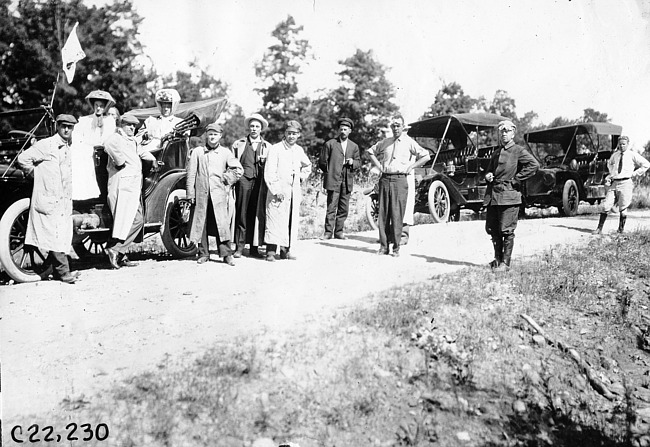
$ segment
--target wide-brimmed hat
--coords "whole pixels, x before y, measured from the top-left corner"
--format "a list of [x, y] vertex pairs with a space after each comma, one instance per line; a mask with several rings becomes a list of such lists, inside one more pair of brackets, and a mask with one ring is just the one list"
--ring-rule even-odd
[[105, 109], [107, 110], [116, 103], [115, 100], [110, 93], [100, 90], [94, 90], [89, 93], [85, 98], [91, 107], [93, 106], [93, 100], [101, 100], [106, 101]]
[[516, 125], [510, 120], [503, 120], [498, 123], [498, 129], [500, 130], [505, 128], [506, 129], [516, 129]]
[[72, 115], [68, 114], [59, 114], [55, 119], [56, 123], [64, 123], [73, 124], [73, 125], [78, 123], [77, 119]]
[[302, 128], [301, 124], [299, 122], [295, 120], [291, 120], [287, 122], [285, 126], [285, 130], [291, 130], [295, 131], [300, 132]]
[[138, 126], [139, 122], [138, 118], [132, 114], [128, 113], [124, 114], [121, 118], [120, 125], [131, 124]]
[[221, 133], [223, 133], [223, 127], [221, 124], [215, 123], [211, 123], [205, 128], [206, 133], [211, 130], [214, 131]]
[[249, 116], [245, 118], [244, 123], [246, 128], [248, 128], [252, 120], [256, 120], [260, 122], [262, 126], [262, 131], [266, 130], [268, 127], [268, 121], [262, 117], [263, 116], [258, 113], [254, 113]]
[[345, 117], [338, 119], [338, 126], [345, 125], [353, 129], [354, 127], [352, 120], [346, 117]]

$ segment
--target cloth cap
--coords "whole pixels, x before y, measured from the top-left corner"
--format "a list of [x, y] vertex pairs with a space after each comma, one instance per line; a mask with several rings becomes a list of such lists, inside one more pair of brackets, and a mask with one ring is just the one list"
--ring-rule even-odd
[[248, 128], [252, 120], [256, 120], [260, 122], [262, 126], [262, 131], [266, 130], [268, 127], [268, 121], [262, 117], [259, 113], [253, 113], [253, 114], [245, 118], [245, 119], [244, 123], [246, 128]]
[[91, 107], [93, 106], [93, 100], [101, 100], [106, 101], [106, 105], [105, 109], [107, 110], [111, 107], [116, 103], [114, 99], [111, 94], [105, 91], [99, 90], [94, 90], [89, 93], [85, 98]]
[[340, 118], [338, 121], [338, 126], [345, 125], [346, 125], [352, 129], [354, 126], [352, 120], [348, 118], [344, 117], [345, 118]]
[[516, 129], [516, 125], [510, 120], [503, 120], [498, 123], [498, 128], [499, 130], [506, 129]]
[[211, 130], [214, 131], [221, 133], [223, 133], [223, 128], [221, 124], [215, 123], [211, 123], [205, 128], [206, 133]]
[[72, 115], [68, 114], [60, 114], [55, 118], [56, 123], [60, 123], [77, 124], [78, 122], [76, 118]]
[[133, 124], [137, 126], [139, 123], [139, 119], [132, 114], [128, 113], [124, 114], [121, 118], [121, 125], [129, 124]]
[[629, 144], [629, 137], [625, 135], [621, 135], [620, 137], [619, 135], [618, 141], [624, 140], [628, 141]]
[[285, 130], [291, 130], [295, 131], [300, 132], [302, 128], [301, 124], [297, 121], [295, 120], [291, 120], [286, 123], [286, 126]]

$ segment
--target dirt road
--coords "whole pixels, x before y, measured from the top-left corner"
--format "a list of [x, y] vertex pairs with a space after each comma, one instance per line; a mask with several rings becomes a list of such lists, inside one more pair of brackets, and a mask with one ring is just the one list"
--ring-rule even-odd
[[[378, 246], [375, 232], [358, 233], [343, 241], [302, 240], [293, 249], [299, 260], [270, 262], [242, 257], [234, 268], [218, 262], [215, 254], [211, 263], [200, 265], [188, 260], [144, 260], [137, 268], [124, 268], [116, 271], [92, 268], [82, 271], [82, 282], [69, 285], [53, 281], [0, 287], [3, 421], [9, 421], [32, 413], [47, 414], [57, 412], [62, 399], [89, 396], [132, 374], [155, 367], [167, 354], [173, 356], [198, 354], [217, 340], [234, 339], [239, 335], [280, 330], [291, 325], [310, 324], [326, 318], [336, 309], [360, 302], [371, 293], [468, 266], [485, 266], [492, 258], [491, 245], [480, 220], [436, 225], [419, 225], [412, 228], [411, 240], [400, 258], [375, 255]], [[517, 234], [514, 262], [555, 245], [586, 243], [598, 216], [585, 215], [572, 218], [527, 219], [520, 222]], [[627, 228], [650, 227], [650, 212], [633, 212], [628, 220]], [[609, 219], [605, 233], [615, 231], [616, 219]]]

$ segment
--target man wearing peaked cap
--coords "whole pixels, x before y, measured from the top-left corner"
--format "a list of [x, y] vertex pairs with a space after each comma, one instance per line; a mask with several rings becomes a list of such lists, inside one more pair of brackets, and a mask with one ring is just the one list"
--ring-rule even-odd
[[301, 181], [307, 179], [311, 172], [311, 162], [302, 147], [297, 144], [302, 125], [294, 120], [286, 122], [284, 140], [270, 147], [265, 167], [264, 177], [268, 192], [266, 200], [266, 215], [265, 242], [267, 246], [266, 261], [275, 261], [275, 254], [279, 245], [281, 259], [297, 259], [290, 251], [290, 247], [297, 241], [299, 221], [299, 209], [302, 198]]
[[500, 136], [500, 148], [492, 155], [486, 170], [485, 179], [488, 184], [483, 204], [487, 206], [486, 231], [491, 237], [496, 258], [489, 264], [492, 269], [507, 270], [510, 266], [519, 211], [522, 202], [521, 197], [521, 186], [522, 182], [534, 175], [539, 166], [534, 157], [523, 147], [515, 144], [514, 139], [516, 126], [511, 120], [504, 120], [498, 123], [498, 129]]
[[319, 167], [323, 173], [323, 186], [327, 193], [327, 209], [322, 239], [330, 239], [334, 237], [338, 239], [347, 239], [343, 231], [349, 208], [349, 201], [353, 188], [354, 173], [361, 166], [359, 146], [348, 138], [354, 126], [351, 119], [345, 117], [338, 120], [338, 136], [326, 142], [321, 151], [319, 159]]
[[33, 170], [34, 182], [30, 205], [29, 218], [26, 231], [25, 244], [49, 252], [43, 266], [45, 270], [52, 265], [55, 279], [72, 284], [78, 277], [70, 273], [67, 255], [71, 245], [73, 233], [72, 218], [72, 167], [70, 149], [73, 128], [77, 121], [73, 115], [62, 114], [55, 117], [57, 133], [51, 137], [40, 140], [20, 154], [17, 160], [19, 165], [26, 170]]
[[134, 115], [127, 113], [121, 117], [120, 128], [106, 140], [105, 149], [108, 156], [107, 170], [108, 174], [108, 202], [113, 218], [113, 225], [111, 237], [105, 250], [112, 268], [131, 267], [138, 264], [129, 260], [126, 255], [129, 246], [136, 238], [144, 226], [143, 208], [141, 199], [142, 179], [142, 159], [153, 163], [152, 170], [158, 169], [156, 158], [148, 151], [141, 147], [137, 142], [134, 135], [139, 121]]
[[249, 132], [247, 136], [236, 141], [232, 147], [232, 151], [241, 163], [244, 171], [242, 177], [235, 187], [236, 198], [234, 222], [234, 240], [236, 245], [235, 258], [241, 257], [246, 244], [249, 244], [249, 257], [260, 257], [259, 246], [263, 244], [265, 225], [267, 189], [264, 180], [264, 166], [270, 144], [262, 137], [262, 133], [268, 128], [268, 122], [258, 113], [254, 113], [244, 119], [244, 123]]

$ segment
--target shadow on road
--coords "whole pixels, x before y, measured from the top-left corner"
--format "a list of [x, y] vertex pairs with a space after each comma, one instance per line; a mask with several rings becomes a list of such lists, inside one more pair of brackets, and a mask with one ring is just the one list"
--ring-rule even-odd
[[419, 254], [410, 254], [411, 257], [415, 257], [422, 258], [431, 263], [439, 263], [449, 265], [461, 266], [472, 267], [485, 265], [480, 263], [475, 263], [464, 261], [459, 261], [448, 259], [441, 258]]

